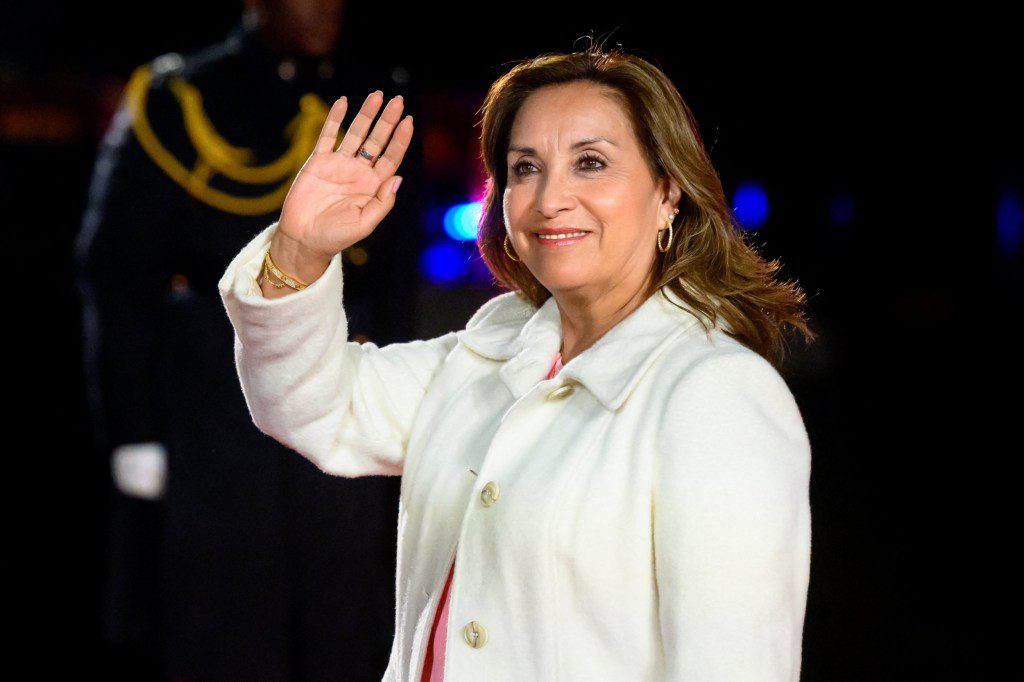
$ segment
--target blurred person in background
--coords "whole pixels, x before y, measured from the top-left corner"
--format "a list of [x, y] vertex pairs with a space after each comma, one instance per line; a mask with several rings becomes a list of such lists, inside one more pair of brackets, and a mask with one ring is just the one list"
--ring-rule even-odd
[[[215, 285], [233, 255], [279, 212], [292, 180], [312, 149], [332, 102], [341, 94], [379, 88], [404, 93], [410, 75], [402, 66], [364, 64], [347, 30], [354, 13], [339, 0], [247, 0], [242, 18], [223, 41], [189, 54], [168, 53], [135, 70], [99, 151], [76, 249], [76, 268], [83, 308], [85, 367], [98, 447], [111, 458], [112, 475], [103, 622], [105, 641], [117, 650], [161, 662], [146, 674], [178, 680], [379, 680], [387, 665], [393, 631], [397, 479], [375, 478], [356, 480], [329, 477], [255, 428], [239, 390], [233, 363], [233, 335]], [[394, 342], [412, 335], [411, 309], [376, 303], [391, 289], [407, 290], [414, 272], [416, 204], [393, 219], [405, 227], [399, 240], [386, 232], [346, 251], [353, 302], [354, 332], [367, 340]]]

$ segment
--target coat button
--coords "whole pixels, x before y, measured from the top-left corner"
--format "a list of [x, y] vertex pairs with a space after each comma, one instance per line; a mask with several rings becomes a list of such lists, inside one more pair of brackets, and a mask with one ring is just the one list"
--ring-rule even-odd
[[500, 493], [500, 489], [497, 483], [492, 480], [485, 485], [481, 491], [481, 495], [482, 503], [487, 507], [494, 505], [497, 501]]
[[570, 383], [566, 383], [550, 392], [547, 396], [547, 400], [556, 400], [561, 399], [570, 395], [575, 391], [575, 386]]
[[480, 648], [484, 646], [488, 639], [487, 631], [483, 624], [478, 621], [472, 621], [463, 628], [463, 632], [465, 640], [469, 646], [476, 648]]

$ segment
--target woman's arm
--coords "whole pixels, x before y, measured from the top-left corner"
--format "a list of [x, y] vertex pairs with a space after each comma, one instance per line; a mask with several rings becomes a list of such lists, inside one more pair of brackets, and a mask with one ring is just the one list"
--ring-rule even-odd
[[783, 379], [767, 361], [753, 351], [713, 356], [685, 374], [676, 387], [666, 407], [660, 432], [652, 504], [656, 578], [659, 593], [660, 623], [666, 659], [666, 679], [693, 682], [795, 681], [799, 679], [810, 553], [810, 511], [809, 504], [810, 444], [797, 405]]
[[254, 422], [261, 431], [303, 455], [327, 473], [350, 477], [373, 475], [401, 475], [411, 426], [428, 386], [443, 361], [456, 344], [455, 332], [430, 340], [384, 345], [348, 341], [347, 321], [343, 306], [343, 279], [341, 253], [335, 254], [325, 272], [306, 288], [276, 299], [264, 298], [256, 281], [276, 227], [276, 221], [256, 236], [233, 260], [217, 285], [235, 333], [235, 359], [241, 387]]

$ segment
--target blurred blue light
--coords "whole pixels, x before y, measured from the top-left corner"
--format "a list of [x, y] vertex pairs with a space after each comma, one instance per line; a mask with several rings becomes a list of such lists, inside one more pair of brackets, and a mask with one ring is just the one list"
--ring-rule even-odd
[[1004, 256], [1015, 256], [1020, 250], [1024, 225], [1024, 208], [1022, 204], [1021, 197], [1010, 191], [1004, 191], [1000, 197], [997, 206], [997, 239], [999, 248]]
[[435, 283], [450, 283], [458, 280], [464, 276], [468, 269], [467, 255], [462, 247], [458, 244], [442, 241], [429, 246], [422, 254], [420, 260], [421, 273], [429, 280]]
[[741, 184], [736, 188], [733, 199], [733, 212], [744, 229], [755, 230], [764, 225], [769, 215], [769, 203], [767, 193], [761, 184], [753, 181], [748, 181]]
[[458, 241], [468, 241], [476, 239], [483, 208], [483, 202], [472, 202], [454, 205], [445, 212], [443, 220], [444, 228], [449, 237]]
[[828, 207], [829, 222], [834, 226], [847, 226], [853, 223], [856, 217], [856, 206], [852, 197], [846, 193], [839, 193], [831, 198]]

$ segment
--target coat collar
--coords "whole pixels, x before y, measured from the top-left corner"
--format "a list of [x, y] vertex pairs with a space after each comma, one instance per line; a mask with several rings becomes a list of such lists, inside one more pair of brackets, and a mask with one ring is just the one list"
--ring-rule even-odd
[[[565, 364], [559, 375], [560, 379], [577, 381], [589, 391], [609, 410], [617, 410], [653, 363], [677, 337], [685, 333], [694, 333], [702, 327], [688, 306], [669, 289], [663, 287], [607, 332], [589, 348]], [[561, 318], [556, 300], [552, 296], [537, 309], [513, 292], [508, 292], [486, 302], [457, 337], [464, 345], [482, 356], [505, 362], [499, 370], [499, 376], [517, 400], [545, 377], [562, 340]], [[681, 310], [672, 300], [685, 307]]]

